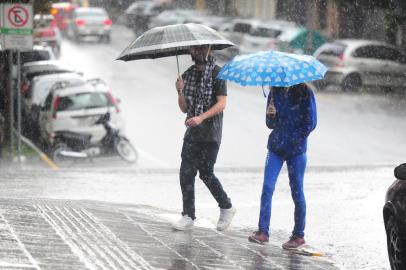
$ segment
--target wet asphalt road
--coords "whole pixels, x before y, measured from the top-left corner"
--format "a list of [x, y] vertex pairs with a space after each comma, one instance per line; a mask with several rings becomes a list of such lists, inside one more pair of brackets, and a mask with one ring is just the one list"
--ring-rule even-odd
[[188, 269], [286, 269], [297, 270], [316, 269], [331, 270], [338, 269], [326, 258], [310, 257], [283, 250], [272, 242], [268, 245], [249, 244], [246, 240], [246, 232], [236, 231], [221, 233], [214, 229], [201, 227], [197, 224], [195, 230], [186, 232], [172, 231], [167, 221], [161, 218], [169, 212], [144, 206], [104, 204], [100, 202], [78, 201], [30, 200], [8, 200], [0, 200], [0, 236], [1, 250], [0, 269], [68, 269], [72, 270], [87, 269], [140, 269], [144, 270], [163, 269], [181, 270]]

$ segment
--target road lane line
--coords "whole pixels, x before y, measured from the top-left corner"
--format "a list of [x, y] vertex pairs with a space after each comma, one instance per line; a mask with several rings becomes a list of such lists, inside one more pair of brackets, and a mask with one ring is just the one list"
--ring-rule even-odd
[[[112, 269], [116, 269], [118, 270], [116, 263], [123, 267], [125, 269], [127, 268], [121, 264], [121, 262], [119, 258], [117, 258], [116, 254], [112, 253], [111, 249], [107, 248], [106, 249], [105, 243], [102, 242], [100, 238], [99, 238], [84, 224], [77, 218], [65, 207], [63, 207], [61, 211], [61, 212], [64, 216], [67, 220], [69, 220], [72, 226], [81, 227], [85, 232], [86, 230], [87, 234], [81, 234], [86, 239], [85, 241], [93, 246], [97, 250], [101, 257], [105, 258], [107, 262]], [[62, 213], [64, 209], [71, 218], [69, 218], [64, 214]], [[78, 225], [73, 225], [74, 224], [73, 219], [77, 224]], [[96, 242], [96, 246], [94, 243], [92, 242]], [[87, 236], [85, 237], [85, 235], [89, 235]], [[111, 259], [107, 259], [109, 257]], [[91, 238], [93, 239], [88, 239]]]
[[2, 219], [11, 233], [12, 235], [15, 239], [25, 255], [26, 255], [29, 261], [31, 262], [32, 266], [33, 267], [39, 270], [41, 269], [39, 266], [37, 261], [35, 260], [22, 242], [17, 235], [14, 229], [13, 228], [5, 218], [3, 214], [0, 214], [1, 219]]
[[[70, 223], [73, 229], [74, 228], [73, 232], [74, 234], [76, 229], [77, 233], [77, 235], [80, 242], [80, 246], [85, 245], [95, 254], [95, 260], [99, 261], [99, 262], [103, 261], [102, 266], [103, 269], [111, 269], [108, 267], [112, 267], [113, 269], [117, 269], [114, 264], [110, 261], [107, 255], [101, 250], [99, 246], [94, 244], [90, 241], [89, 242], [89, 237], [71, 220], [65, 215], [59, 207], [54, 207], [54, 208], [66, 221]], [[97, 255], [99, 258], [101, 259], [97, 259]], [[67, 226], [69, 227], [68, 223]]]
[[57, 223], [55, 219], [52, 218], [50, 214], [48, 214], [46, 210], [47, 206], [44, 207], [40, 205], [35, 205], [39, 212], [61, 238], [71, 248], [72, 252], [78, 256], [80, 260], [84, 263], [86, 267], [92, 270], [97, 270], [96, 266], [101, 267], [98, 262], [94, 258], [94, 253], [92, 257], [87, 249], [86, 250], [78, 244], [78, 240], [76, 235], [74, 233], [58, 216], [54, 215], [50, 209], [47, 210], [63, 225], [61, 226]]
[[[141, 264], [142, 269], [150, 270], [154, 269], [145, 259], [134, 251], [123, 242], [107, 227], [101, 222], [93, 215], [85, 209], [76, 209], [72, 208], [72, 210], [76, 212], [76, 214], [82, 218], [98, 235], [106, 240], [111, 246], [115, 246], [115, 249], [122, 258], [124, 260], [128, 263], [133, 267], [136, 267], [138, 270]], [[99, 229], [95, 227], [99, 227]], [[128, 268], [133, 269], [135, 268]]]

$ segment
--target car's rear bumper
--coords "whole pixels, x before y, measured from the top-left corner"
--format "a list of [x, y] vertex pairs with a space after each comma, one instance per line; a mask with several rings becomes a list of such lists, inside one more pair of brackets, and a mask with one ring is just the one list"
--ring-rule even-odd
[[82, 36], [105, 36], [110, 35], [110, 29], [92, 29], [85, 28], [81, 29], [77, 29], [76, 34]]

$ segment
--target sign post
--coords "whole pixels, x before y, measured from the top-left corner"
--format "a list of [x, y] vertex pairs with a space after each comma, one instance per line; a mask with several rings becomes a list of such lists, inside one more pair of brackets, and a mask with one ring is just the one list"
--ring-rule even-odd
[[3, 4], [0, 4], [0, 50], [4, 50], [4, 38], [2, 33], [3, 29], [4, 22], [3, 15], [4, 15], [3, 8]]
[[[16, 87], [10, 89], [10, 118], [11, 134], [10, 138], [11, 150], [12, 155], [14, 137], [13, 133], [14, 121], [14, 89], [16, 90], [17, 108], [17, 147], [18, 161], [21, 162], [21, 83], [21, 67], [20, 50], [32, 50], [33, 44], [33, 9], [31, 4], [6, 3], [1, 5], [0, 4], [1, 19], [2, 23], [0, 29], [1, 33], [2, 49], [9, 49], [10, 61], [11, 62], [13, 53], [16, 52], [17, 64], [17, 76]], [[10, 70], [13, 70], [12, 65], [10, 62]]]

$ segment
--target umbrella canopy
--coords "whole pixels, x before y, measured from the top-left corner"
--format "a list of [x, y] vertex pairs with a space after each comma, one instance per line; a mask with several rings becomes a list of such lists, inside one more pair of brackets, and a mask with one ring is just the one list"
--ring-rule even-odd
[[189, 54], [189, 46], [210, 45], [212, 50], [219, 50], [236, 45], [227, 40], [214, 30], [204, 25], [200, 24], [189, 23], [187, 24], [179, 24], [153, 28], [147, 31], [131, 43], [120, 55], [117, 59], [127, 61], [141, 59], [151, 59], [177, 55]]
[[244, 86], [250, 85], [251, 86], [270, 86], [287, 87], [301, 83], [317, 80], [323, 78], [327, 70], [325, 66], [312, 56], [306, 55], [299, 55], [274, 51], [265, 51], [257, 53], [239, 56], [235, 57], [232, 61], [226, 64], [220, 71], [217, 78], [232, 81]]

